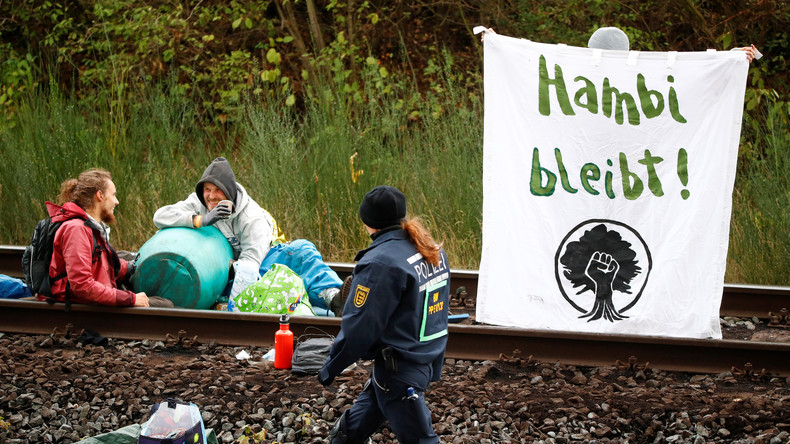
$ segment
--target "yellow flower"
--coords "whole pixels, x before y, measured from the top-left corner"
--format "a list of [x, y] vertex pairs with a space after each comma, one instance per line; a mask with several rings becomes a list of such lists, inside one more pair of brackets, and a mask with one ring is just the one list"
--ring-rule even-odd
[[350, 158], [350, 166], [351, 178], [353, 183], [358, 183], [359, 176], [360, 176], [365, 172], [362, 170], [355, 170], [354, 163], [354, 159], [359, 155], [356, 151]]

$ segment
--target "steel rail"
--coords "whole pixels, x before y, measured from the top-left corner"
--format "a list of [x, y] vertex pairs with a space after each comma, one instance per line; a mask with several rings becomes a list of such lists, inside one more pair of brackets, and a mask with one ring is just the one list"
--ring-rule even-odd
[[[450, 326], [446, 357], [455, 359], [484, 360], [517, 357], [582, 366], [614, 365], [618, 361], [640, 365], [648, 363], [651, 368], [698, 373], [718, 373], [738, 368], [764, 369], [768, 375], [790, 376], [790, 344], [726, 340], [711, 340], [640, 336], [591, 334], [458, 324]], [[279, 323], [279, 315], [236, 313], [202, 310], [151, 308], [121, 308], [81, 305], [73, 305], [68, 313], [62, 304], [52, 305], [34, 301], [0, 300], [0, 331], [7, 333], [50, 334], [58, 330], [78, 335], [85, 328], [109, 338], [164, 341], [168, 338], [197, 338], [198, 342], [240, 346], [272, 347], [274, 335]], [[338, 318], [293, 316], [290, 327], [296, 337], [305, 333], [325, 333], [336, 336], [341, 325]]]
[[[729, 284], [724, 284], [720, 313], [721, 316], [769, 318], [769, 313], [778, 313], [783, 308], [790, 310], [790, 287], [780, 286]], [[451, 269], [451, 294], [454, 295], [463, 287], [469, 300], [474, 303], [477, 293], [479, 272], [474, 270]], [[21, 263], [24, 247], [18, 246], [0, 245], [0, 273], [16, 277], [22, 277]], [[354, 264], [333, 262], [326, 262], [343, 278], [353, 271]]]

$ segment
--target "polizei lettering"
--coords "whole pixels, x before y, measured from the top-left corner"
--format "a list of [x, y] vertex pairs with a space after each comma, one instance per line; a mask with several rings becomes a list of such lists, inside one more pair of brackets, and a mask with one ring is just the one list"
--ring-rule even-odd
[[[665, 102], [672, 119], [680, 123], [687, 123], [686, 118], [681, 114], [676, 91], [672, 85], [674, 77], [670, 75], [666, 77], [670, 87], [665, 96], [659, 91], [648, 89], [644, 75], [640, 73], [636, 77], [636, 95], [622, 91], [612, 85], [608, 77], [604, 77], [599, 90], [592, 81], [582, 76], [577, 76], [573, 80], [579, 87], [573, 93], [573, 103], [577, 108], [584, 109], [593, 114], [601, 113], [608, 118], [614, 117], [616, 123], [622, 125], [627, 117], [628, 123], [632, 125], [639, 125], [643, 114], [646, 119], [656, 118], [665, 111]], [[553, 78], [549, 72], [545, 57], [541, 54], [539, 61], [538, 107], [541, 115], [550, 116], [552, 108], [550, 89], [554, 88], [556, 103], [563, 114], [571, 116], [576, 114], [576, 110], [571, 103], [568, 89], [560, 65], [555, 64]]]
[[447, 266], [443, 256], [440, 256], [438, 265], [436, 266], [430, 264], [423, 260], [416, 263], [413, 266], [419, 278], [420, 282], [428, 280], [436, 275], [436, 274], [446, 270]]

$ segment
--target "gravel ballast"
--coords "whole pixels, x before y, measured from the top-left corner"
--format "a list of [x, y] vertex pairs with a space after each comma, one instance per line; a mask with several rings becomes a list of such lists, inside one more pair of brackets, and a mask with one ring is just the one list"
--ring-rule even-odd
[[[104, 345], [86, 344], [67, 336], [4, 334], [0, 340], [0, 442], [8, 444], [37, 443], [68, 443], [146, 421], [153, 404], [167, 398], [178, 398], [199, 405], [206, 426], [215, 430], [220, 443], [236, 442], [240, 436], [265, 431], [265, 442], [324, 443], [331, 425], [356, 398], [368, 376], [369, 361], [337, 378], [330, 387], [324, 388], [311, 376], [300, 377], [274, 367], [262, 358], [268, 349], [219, 346], [211, 344], [167, 344], [163, 342], [110, 340]], [[744, 443], [787, 444], [790, 440], [790, 378], [771, 377], [755, 369], [738, 369], [713, 376], [660, 371], [635, 361], [603, 367], [585, 368], [536, 361], [517, 353], [499, 360], [477, 362], [446, 359], [442, 380], [432, 385], [426, 395], [437, 433], [445, 443], [560, 443], [583, 442], [606, 443]], [[371, 439], [377, 443], [397, 442], [385, 424]], [[243, 349], [252, 357], [242, 361], [235, 357]]]

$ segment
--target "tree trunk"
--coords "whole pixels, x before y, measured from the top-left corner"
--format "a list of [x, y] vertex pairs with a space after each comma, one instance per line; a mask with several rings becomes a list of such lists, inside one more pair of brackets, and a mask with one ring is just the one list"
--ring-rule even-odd
[[311, 58], [307, 47], [298, 26], [298, 21], [292, 7], [292, 2], [286, 0], [283, 7], [283, 0], [275, 0], [276, 7], [285, 27], [294, 39], [294, 43], [300, 52], [300, 57], [303, 68], [307, 71], [310, 80], [314, 80], [316, 76], [313, 68], [310, 62]]
[[325, 47], [323, 40], [318, 20], [317, 12], [314, 0], [306, 0], [306, 2], [311, 33], [314, 43], [315, 43], [316, 53], [320, 53], [320, 51]]

